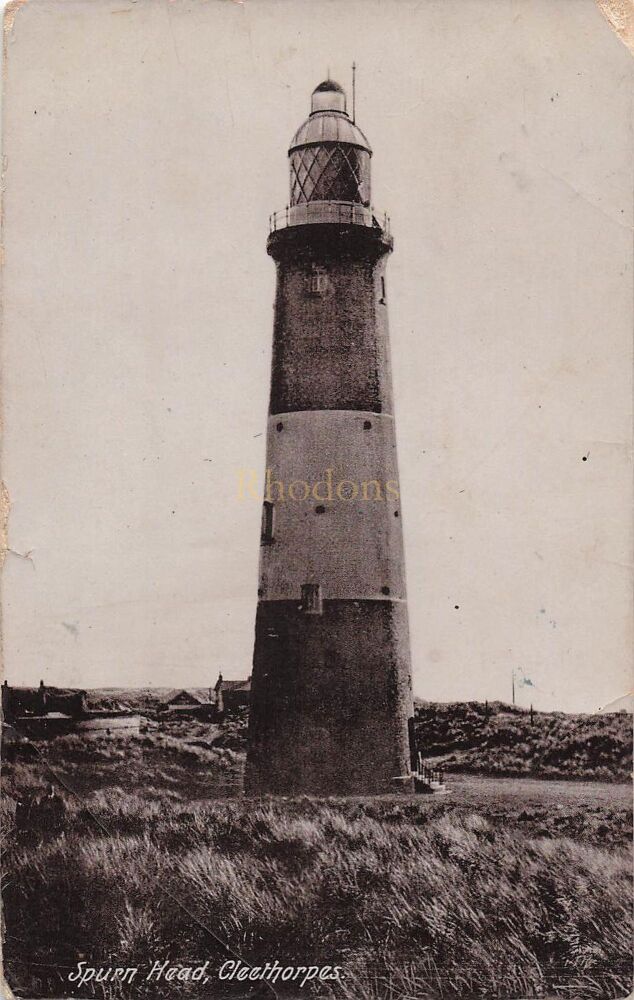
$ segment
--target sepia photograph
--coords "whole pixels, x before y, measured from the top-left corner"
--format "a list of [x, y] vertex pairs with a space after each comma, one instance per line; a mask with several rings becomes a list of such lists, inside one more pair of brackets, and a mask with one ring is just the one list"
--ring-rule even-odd
[[634, 15], [614, 0], [10, 0], [3, 11], [2, 194], [2, 997], [11, 1000], [621, 1000], [634, 989], [632, 934], [632, 344]]

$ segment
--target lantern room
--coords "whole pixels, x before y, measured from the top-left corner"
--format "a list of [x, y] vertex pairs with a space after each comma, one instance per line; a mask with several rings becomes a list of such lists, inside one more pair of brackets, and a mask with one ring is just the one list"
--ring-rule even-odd
[[312, 95], [310, 115], [294, 135], [289, 149], [290, 173], [290, 207], [299, 206], [314, 202], [341, 202], [368, 207], [370, 203], [370, 159], [372, 152], [366, 137], [350, 118], [346, 109], [346, 96], [341, 86], [331, 79], [318, 84]]

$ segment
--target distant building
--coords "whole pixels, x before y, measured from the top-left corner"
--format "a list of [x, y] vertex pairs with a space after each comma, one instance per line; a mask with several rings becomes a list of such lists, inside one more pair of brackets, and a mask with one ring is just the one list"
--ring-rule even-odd
[[[211, 688], [206, 691], [199, 689], [183, 689], [173, 692], [161, 706], [162, 711], [172, 717], [183, 716], [207, 719], [215, 716], [217, 710], [216, 699]], [[207, 698], [203, 697], [206, 693]]]
[[41, 680], [38, 688], [22, 688], [10, 687], [5, 679], [2, 685], [2, 713], [4, 722], [24, 736], [34, 738], [48, 738], [71, 733], [95, 733], [106, 736], [139, 733], [141, 726], [141, 717], [127, 708], [102, 709], [92, 710], [87, 707], [87, 691], [47, 687]]
[[251, 675], [245, 680], [225, 680], [220, 672], [215, 686], [216, 704], [217, 712], [220, 716], [226, 712], [231, 712], [244, 707], [248, 707], [250, 702], [251, 684]]
[[66, 715], [71, 718], [75, 718], [83, 714], [86, 710], [86, 692], [45, 686], [42, 679], [38, 688], [18, 688], [10, 687], [5, 679], [2, 686], [2, 711], [5, 721], [13, 722], [20, 718], [43, 717], [54, 713]]

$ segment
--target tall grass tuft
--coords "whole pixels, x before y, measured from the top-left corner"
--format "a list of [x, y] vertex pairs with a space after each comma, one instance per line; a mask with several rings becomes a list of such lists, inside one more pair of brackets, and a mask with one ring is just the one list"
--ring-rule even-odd
[[[340, 965], [342, 981], [305, 987], [302, 993], [342, 1000], [396, 1000], [437, 998], [558, 996], [602, 1000], [626, 995], [630, 987], [630, 871], [626, 851], [503, 827], [474, 811], [435, 811], [411, 801], [206, 802], [161, 809], [121, 790], [107, 801], [97, 795], [91, 805], [111, 830], [109, 837], [93, 824], [81, 803], [69, 803], [65, 831], [34, 846], [22, 844], [7, 818], [4, 903], [7, 932], [5, 951], [8, 981], [31, 996], [62, 995], [65, 973], [82, 957], [94, 963], [148, 966], [155, 958], [194, 962], [210, 957], [213, 972], [228, 955], [218, 939], [254, 965], [276, 960], [287, 965]], [[167, 985], [139, 982], [121, 992], [109, 987], [102, 997], [165, 997]], [[193, 996], [191, 984], [172, 983], [169, 997]], [[213, 997], [225, 995], [215, 977]]]

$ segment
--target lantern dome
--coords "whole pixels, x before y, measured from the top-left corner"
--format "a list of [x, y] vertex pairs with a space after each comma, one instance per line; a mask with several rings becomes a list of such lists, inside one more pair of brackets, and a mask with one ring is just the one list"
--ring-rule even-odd
[[311, 113], [324, 110], [334, 110], [346, 112], [346, 96], [344, 90], [339, 84], [332, 80], [328, 79], [319, 84], [313, 92], [311, 100]]
[[346, 96], [342, 87], [333, 80], [325, 80], [316, 87], [312, 94], [310, 115], [293, 136], [289, 150], [291, 180], [290, 205], [316, 201], [337, 201], [370, 205], [370, 166], [371, 148], [365, 135], [350, 118], [346, 110]]

